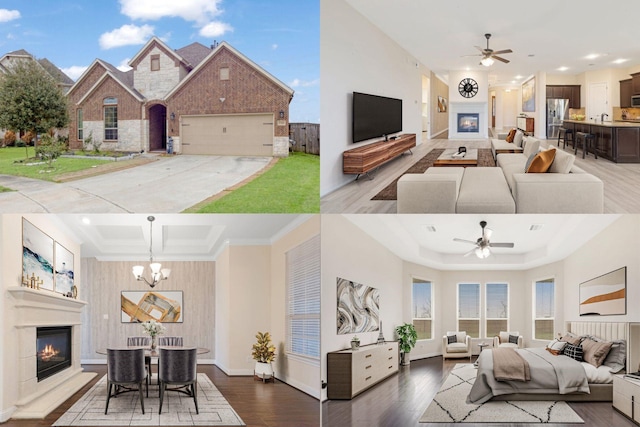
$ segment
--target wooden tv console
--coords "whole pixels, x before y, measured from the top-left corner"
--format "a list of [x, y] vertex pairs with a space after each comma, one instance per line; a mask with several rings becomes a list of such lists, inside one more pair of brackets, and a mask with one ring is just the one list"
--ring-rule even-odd
[[403, 134], [393, 140], [377, 142], [352, 149], [343, 152], [343, 174], [357, 174], [356, 180], [362, 174], [367, 174], [371, 180], [370, 171], [383, 164], [399, 156], [405, 152], [416, 146], [416, 134]]

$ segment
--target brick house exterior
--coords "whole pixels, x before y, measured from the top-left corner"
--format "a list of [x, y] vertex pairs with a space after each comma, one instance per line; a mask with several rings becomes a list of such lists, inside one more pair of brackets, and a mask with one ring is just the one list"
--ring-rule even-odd
[[287, 156], [288, 152], [288, 130], [289, 104], [293, 96], [292, 90], [225, 42], [210, 48], [197, 42], [174, 51], [155, 36], [128, 63], [133, 69], [124, 73], [102, 60], [95, 60], [69, 91], [70, 143], [71, 148], [80, 148], [90, 133], [94, 141], [102, 142], [101, 148], [123, 151], [153, 151], [166, 150], [167, 139], [172, 138], [174, 153]]

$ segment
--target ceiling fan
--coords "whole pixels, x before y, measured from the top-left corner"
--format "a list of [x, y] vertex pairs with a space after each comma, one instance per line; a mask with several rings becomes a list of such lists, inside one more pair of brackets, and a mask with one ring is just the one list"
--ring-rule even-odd
[[468, 56], [482, 56], [480, 64], [486, 66], [490, 66], [494, 63], [494, 59], [498, 60], [504, 63], [509, 63], [510, 61], [501, 57], [496, 55], [503, 54], [512, 53], [512, 49], [507, 49], [503, 50], [495, 51], [489, 48], [489, 40], [492, 34], [486, 33], [485, 37], [487, 41], [487, 45], [486, 50], [478, 46], [473, 46], [481, 52], [481, 54], [471, 55], [465, 55]]
[[493, 230], [486, 228], [486, 221], [481, 221], [480, 225], [482, 229], [482, 235], [475, 241], [456, 238], [452, 239], [457, 242], [467, 243], [477, 246], [465, 254], [465, 257], [475, 253], [478, 258], [486, 258], [491, 255], [490, 248], [494, 248], [498, 247], [503, 248], [513, 248], [515, 243], [490, 243], [490, 238]]

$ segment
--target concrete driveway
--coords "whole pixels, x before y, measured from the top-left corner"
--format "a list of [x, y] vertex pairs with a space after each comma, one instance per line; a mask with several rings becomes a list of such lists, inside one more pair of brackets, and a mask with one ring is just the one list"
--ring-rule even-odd
[[65, 183], [55, 183], [0, 174], [0, 185], [17, 191], [4, 193], [0, 193], [0, 212], [11, 213], [43, 212], [64, 213], [72, 212], [87, 213], [127, 212], [132, 213], [173, 213], [180, 212], [211, 196], [242, 181], [263, 169], [270, 161], [271, 157], [250, 157], [185, 155], [162, 158], [152, 163], [98, 176]]

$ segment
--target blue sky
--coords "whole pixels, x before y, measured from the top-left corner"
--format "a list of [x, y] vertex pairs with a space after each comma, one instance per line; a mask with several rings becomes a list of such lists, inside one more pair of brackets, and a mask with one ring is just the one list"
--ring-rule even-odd
[[293, 89], [295, 94], [290, 106], [290, 121], [319, 123], [319, 0], [99, 0], [0, 0], [0, 55], [23, 48], [38, 58], [47, 58], [75, 80], [94, 59], [100, 58], [122, 69], [152, 35], [156, 35], [176, 50], [196, 41], [208, 46], [215, 40], [227, 42]]

